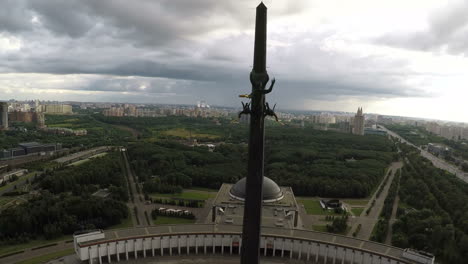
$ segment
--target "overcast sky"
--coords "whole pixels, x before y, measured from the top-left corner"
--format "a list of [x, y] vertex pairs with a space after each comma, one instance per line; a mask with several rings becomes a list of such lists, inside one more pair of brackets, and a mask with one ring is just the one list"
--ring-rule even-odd
[[[240, 106], [238, 95], [251, 91], [248, 77], [252, 66], [253, 40], [256, 0], [2, 0], [0, 11], [0, 100], [14, 99], [30, 99], [194, 104], [200, 99], [214, 105]], [[270, 77], [277, 77], [276, 88], [268, 97], [268, 102], [277, 103], [279, 109], [329, 110], [354, 111], [361, 105], [365, 112], [432, 118], [468, 122], [468, 1], [422, 0], [361, 1], [357, 0], [267, 0], [268, 12], [268, 70]]]

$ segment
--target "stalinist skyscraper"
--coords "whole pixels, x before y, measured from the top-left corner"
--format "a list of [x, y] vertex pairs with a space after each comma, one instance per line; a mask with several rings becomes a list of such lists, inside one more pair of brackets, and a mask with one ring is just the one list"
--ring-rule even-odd
[[356, 115], [355, 115], [353, 124], [353, 128], [352, 133], [358, 135], [364, 135], [364, 118], [363, 114], [362, 107], [360, 109], [359, 107]]

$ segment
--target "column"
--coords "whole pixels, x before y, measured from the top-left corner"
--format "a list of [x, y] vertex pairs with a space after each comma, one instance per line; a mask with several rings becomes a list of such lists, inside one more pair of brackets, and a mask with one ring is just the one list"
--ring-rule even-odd
[[299, 261], [301, 259], [302, 251], [302, 247], [303, 247], [302, 243], [302, 239], [299, 244], [300, 244], [299, 252], [298, 257]]
[[108, 242], [106, 247], [107, 251], [107, 255], [108, 263], [111, 263], [111, 257], [109, 249], [110, 247], [109, 243]]
[[353, 249], [351, 255], [352, 253], [351, 262], [350, 264], [354, 264], [355, 256], [355, 252]]
[[224, 255], [224, 235], [222, 235], [221, 240], [221, 254]]
[[97, 253], [99, 261], [99, 264], [102, 264], [102, 262], [100, 250], [101, 245], [99, 244], [97, 247]]
[[188, 235], [186, 235], [186, 254], [189, 255], [190, 253], [190, 249], [189, 240], [190, 236]]
[[232, 243], [233, 245], [233, 237], [231, 234], [230, 239], [230, 255], [232, 255], [233, 248]]
[[119, 252], [120, 254], [118, 244], [120, 243], [116, 242], [115, 246], [117, 258], [117, 262], [120, 262], [120, 255]]
[[163, 239], [163, 237], [162, 236], [158, 237], [160, 238], [160, 255], [163, 256], [164, 254]]
[[333, 261], [332, 263], [335, 264], [336, 260], [337, 251], [337, 247], [335, 246], [334, 248]]
[[146, 238], [144, 238], [143, 240], [142, 238], [142, 243], [143, 253], [143, 257], [146, 258], [146, 247], [145, 246]]
[[89, 264], [92, 264], [93, 263], [92, 258], [91, 251], [91, 247], [88, 247], [88, 252], [89, 260]]
[[206, 241], [207, 237], [205, 234], [203, 238], [204, 246], [204, 253], [206, 256], [207, 252], [207, 248]]
[[273, 240], [273, 257], [275, 257], [276, 253], [276, 237], [274, 237]]
[[242, 242], [242, 235], [239, 239], [239, 243], [238, 254], [240, 255], [241, 254]]
[[290, 259], [292, 259], [293, 252], [295, 241], [291, 239], [290, 254], [289, 252], [290, 256]]
[[345, 261], [347, 252], [347, 248], [342, 249], [344, 250], [342, 259], [341, 264], [345, 264]]
[[310, 259], [311, 244], [312, 243], [308, 242], [307, 247], [307, 255], [306, 260], [309, 261]]
[[195, 235], [195, 252], [198, 256], [198, 235]]
[[213, 234], [212, 239], [212, 252], [214, 255], [215, 251], [215, 234]]
[[178, 251], [178, 255], [181, 255], [180, 238], [180, 236], [177, 236], [177, 241]]
[[171, 257], [172, 255], [172, 236], [169, 236], [169, 245], [168, 243], [169, 247], [169, 253]]
[[135, 239], [133, 240], [134, 246], [134, 256], [136, 260], [138, 258], [137, 253], [137, 240]]
[[126, 260], [128, 261], [129, 260], [128, 249], [128, 240], [126, 240], [125, 243], [125, 248]]
[[284, 256], [284, 251], [285, 243], [285, 239], [283, 239], [282, 242], [281, 257], [282, 259]]
[[152, 255], [154, 258], [155, 254], [155, 249], [154, 240], [155, 240], [153, 236], [151, 239], [151, 243]]
[[319, 258], [320, 248], [320, 244], [318, 243], [316, 244], [317, 248], [317, 252], [315, 258], [315, 262], [317, 263]]
[[329, 247], [327, 244], [325, 250], [325, 254], [324, 263], [326, 264], [327, 263], [328, 255]]

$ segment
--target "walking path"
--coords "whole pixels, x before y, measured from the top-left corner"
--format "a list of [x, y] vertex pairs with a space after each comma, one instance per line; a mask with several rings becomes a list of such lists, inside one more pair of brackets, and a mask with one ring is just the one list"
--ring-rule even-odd
[[[356, 237], [361, 239], [368, 240], [372, 233], [373, 229], [379, 218], [380, 213], [383, 207], [385, 198], [387, 197], [388, 191], [395, 175], [396, 171], [403, 166], [402, 162], [393, 162], [389, 168], [389, 172], [390, 176], [387, 182], [378, 198], [376, 198], [377, 190], [369, 201], [360, 217], [353, 221], [351, 230], [346, 234], [350, 237], [357, 228], [360, 223], [362, 227]], [[369, 207], [372, 207], [368, 215], [365, 213]], [[375, 198], [375, 203], [373, 207], [372, 202]], [[384, 177], [381, 184], [384, 184], [385, 177]]]
[[[399, 196], [396, 196], [393, 206], [392, 213], [391, 217], [389, 221], [389, 225], [386, 238], [384, 243], [390, 245], [391, 245], [391, 241], [393, 230], [393, 225], [396, 221], [396, 215], [398, 207], [399, 200]], [[398, 193], [398, 190], [397, 191]]]

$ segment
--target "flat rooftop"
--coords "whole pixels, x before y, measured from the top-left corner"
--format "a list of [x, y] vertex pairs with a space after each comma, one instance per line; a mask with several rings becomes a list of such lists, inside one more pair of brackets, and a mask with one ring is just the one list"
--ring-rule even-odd
[[[284, 196], [281, 200], [273, 202], [263, 203], [262, 208], [262, 226], [269, 227], [278, 227], [290, 229], [294, 227], [294, 211], [299, 210], [292, 189], [289, 187], [280, 187], [281, 190]], [[224, 212], [222, 212], [217, 209], [216, 224], [227, 224], [242, 225], [243, 221], [244, 206], [244, 202], [230, 196], [229, 192], [233, 184], [228, 184], [224, 183], [220, 188], [212, 205], [220, 208], [222, 207]], [[206, 220], [209, 224], [212, 221], [211, 212]]]
[[[242, 225], [226, 225], [204, 224], [189, 224], [187, 225], [163, 225], [159, 226], [135, 228], [111, 230], [104, 231], [105, 238], [78, 243], [79, 247], [85, 247], [96, 244], [109, 243], [114, 241], [141, 238], [158, 236], [162, 236], [184, 234], [205, 234], [242, 233]], [[302, 239], [338, 245], [345, 247], [366, 250], [397, 258], [402, 258], [403, 249], [379, 243], [330, 233], [325, 233], [305, 230], [278, 228], [262, 227], [262, 235], [268, 235], [280, 237], [293, 237], [297, 239]]]

